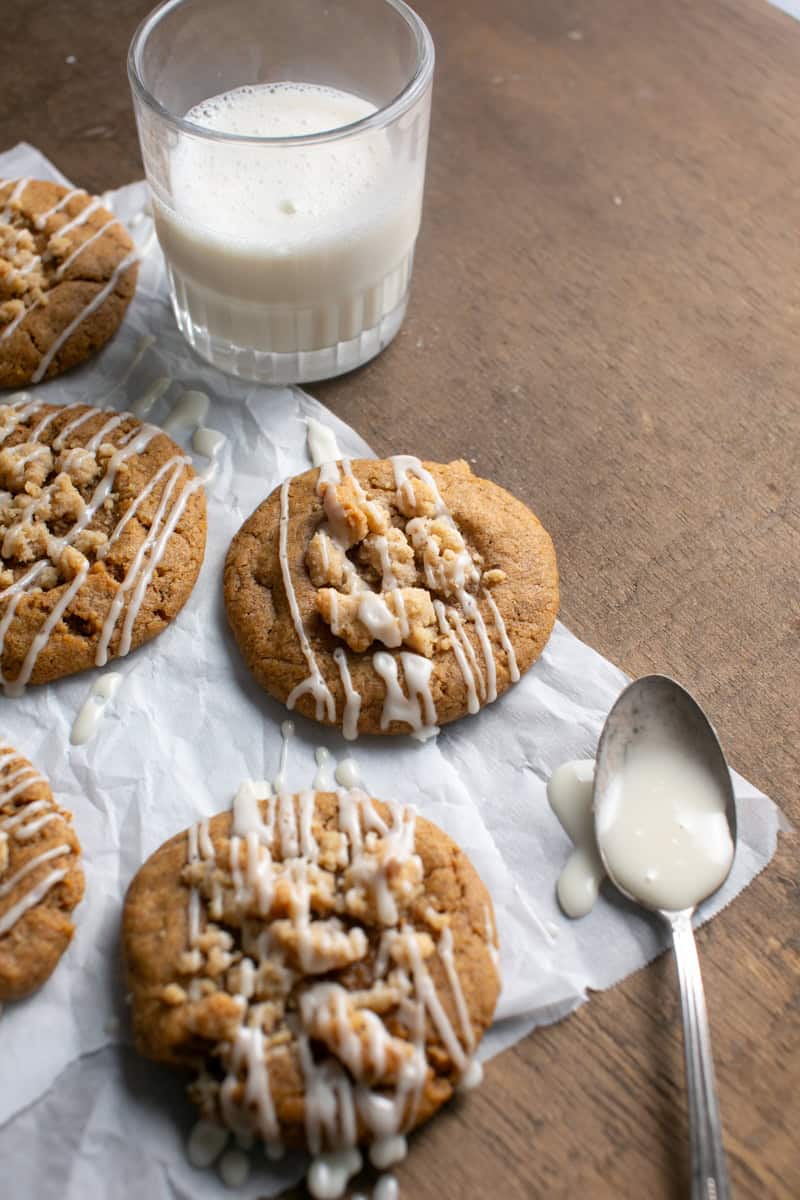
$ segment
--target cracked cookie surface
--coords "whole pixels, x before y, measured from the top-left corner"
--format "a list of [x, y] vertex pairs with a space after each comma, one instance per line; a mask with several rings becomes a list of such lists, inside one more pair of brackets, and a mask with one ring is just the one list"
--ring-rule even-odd
[[0, 1001], [19, 1000], [41, 986], [53, 971], [75, 933], [70, 914], [84, 895], [84, 879], [79, 860], [80, 846], [71, 824], [71, 815], [54, 802], [49, 784], [30, 762], [4, 742], [0, 740]]
[[133, 243], [123, 223], [86, 192], [45, 181], [22, 179], [0, 183], [0, 387], [19, 387], [61, 374], [94, 354], [116, 333], [135, 290], [138, 267]]
[[205, 496], [188, 456], [164, 433], [126, 413], [99, 410], [84, 404], [53, 406], [21, 393], [0, 404], [0, 680], [7, 694], [19, 694], [28, 683], [45, 683], [123, 655], [161, 632], [180, 610], [192, 590], [203, 559], [206, 529]]
[[429, 1117], [453, 1094], [492, 1018], [498, 995], [497, 940], [490, 897], [467, 857], [443, 831], [407, 807], [378, 801], [357, 790], [273, 796], [267, 786], [244, 784], [231, 812], [223, 813], [172, 838], [153, 854], [133, 879], [125, 902], [123, 939], [136, 1045], [145, 1056], [196, 1072], [190, 1093], [205, 1118], [226, 1125], [243, 1137], [260, 1136], [270, 1147], [305, 1146], [314, 1154], [405, 1132]]
[[475, 477], [466, 463], [424, 464], [407, 455], [391, 459], [346, 461], [309, 471], [280, 486], [246, 521], [230, 546], [225, 566], [225, 602], [229, 620], [244, 659], [260, 684], [274, 697], [307, 716], [341, 728], [349, 739], [360, 733], [411, 733], [422, 736], [495, 700], [535, 661], [551, 633], [558, 607], [558, 575], [552, 541], [532, 512], [497, 484]]

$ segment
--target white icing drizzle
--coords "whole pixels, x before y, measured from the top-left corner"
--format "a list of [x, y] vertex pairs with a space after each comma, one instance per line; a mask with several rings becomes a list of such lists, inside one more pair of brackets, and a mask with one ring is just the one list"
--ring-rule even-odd
[[181, 394], [171, 412], [163, 424], [164, 431], [170, 434], [183, 427], [188, 426], [198, 427], [202, 426], [208, 413], [210, 401], [208, 395], [200, 391], [190, 389], [186, 389]]
[[225, 1151], [219, 1162], [219, 1171], [222, 1181], [228, 1188], [236, 1189], [242, 1186], [248, 1179], [250, 1172], [250, 1161], [248, 1157], [241, 1149], [233, 1148]]
[[5, 422], [0, 430], [0, 443], [4, 442], [17, 426], [25, 421], [43, 406], [40, 400], [31, 400], [29, 393], [19, 393], [13, 404], [10, 400], [6, 405], [0, 406], [13, 409], [12, 418]]
[[[0, 776], [0, 842], [13, 838], [17, 842], [26, 842], [59, 815], [52, 798], [24, 801], [16, 811], [11, 807], [17, 798], [35, 784], [47, 782], [31, 764], [23, 763], [14, 769], [13, 760], [20, 757], [12, 747], [4, 745], [0, 748], [0, 769], [11, 760], [12, 769]], [[33, 883], [0, 918], [0, 936], [8, 932], [26, 912], [44, 899], [53, 887], [66, 877], [69, 867], [60, 865]], [[0, 900], [10, 895], [19, 883], [38, 872], [43, 865], [73, 854], [72, 847], [66, 842], [46, 849], [31, 857], [5, 879], [0, 870]]]
[[8, 222], [13, 212], [15, 203], [21, 200], [24, 192], [27, 186], [31, 181], [29, 177], [22, 177], [16, 181], [16, 184], [9, 196], [2, 213], [0, 213], [0, 221]]
[[77, 246], [58, 268], [55, 274], [56, 279], [60, 279], [67, 270], [86, 249], [104, 234], [108, 231], [111, 226], [122, 223], [118, 218], [111, 217], [106, 222], [95, 231], [79, 245]]
[[319, 1154], [314, 1159], [307, 1175], [307, 1184], [309, 1192], [315, 1200], [335, 1200], [343, 1195], [349, 1180], [361, 1170], [362, 1160], [360, 1153], [354, 1147], [343, 1150]]
[[[191, 461], [188, 456], [175, 456], [160, 468], [129, 507], [106, 542], [98, 551], [98, 559], [104, 557], [118, 540], [127, 524], [159, 481], [172, 470], [149, 530], [115, 595], [102, 627], [96, 660], [102, 666], [107, 660], [109, 643], [127, 600], [127, 609], [117, 652], [120, 657], [129, 651], [134, 623], [150, 581], [164, 553], [169, 540], [191, 496], [205, 482], [201, 477], [187, 478], [170, 507], [169, 502], [185, 468]], [[86, 528], [111, 491], [119, 468], [128, 458], [142, 452], [159, 430], [146, 425], [124, 437], [108, 460], [105, 472], [73, 526], [60, 538], [50, 538], [49, 558], [54, 559]], [[19, 695], [31, 677], [38, 657], [63, 613], [83, 583], [89, 570], [89, 563], [86, 559], [34, 638], [17, 679], [11, 682], [0, 677], [7, 695]], [[6, 635], [21, 595], [33, 585], [50, 559], [43, 557], [0, 593], [9, 602], [0, 624], [0, 660], [2, 656]], [[70, 435], [96, 414], [96, 409], [90, 408], [67, 423], [53, 441], [53, 449], [61, 449]], [[87, 450], [95, 449], [131, 414], [123, 413], [108, 418], [87, 444]], [[32, 411], [29, 404], [14, 405], [17, 423]], [[7, 427], [0, 431], [0, 439], [9, 432]]]
[[513, 646], [508, 636], [504, 621], [495, 601], [489, 590], [485, 590], [484, 594], [492, 612], [496, 630], [507, 657], [510, 678], [514, 683], [519, 680], [520, 674]]
[[70, 190], [54, 205], [49, 209], [37, 216], [34, 221], [35, 228], [40, 231], [44, 230], [49, 218], [59, 212], [67, 205], [70, 200], [79, 195], [87, 195], [84, 189], [76, 188]]
[[89, 741], [95, 734], [124, 677], [120, 673], [108, 672], [94, 683], [72, 726], [70, 738], [71, 745], [82, 745]]
[[217, 1124], [201, 1118], [193, 1127], [190, 1133], [187, 1144], [187, 1153], [190, 1163], [197, 1168], [207, 1168], [219, 1157], [227, 1144], [230, 1134], [228, 1130]]
[[375, 1140], [369, 1147], [369, 1159], [373, 1166], [380, 1170], [385, 1170], [389, 1167], [401, 1161], [406, 1157], [408, 1148], [407, 1140], [404, 1136], [395, 1134]]
[[[466, 589], [464, 571], [471, 561], [465, 550], [460, 556], [464, 560], [453, 580], [459, 604], [464, 614], [473, 624], [484, 662], [485, 679], [478, 667], [471, 644], [458, 614], [454, 611], [453, 618], [457, 638], [450, 633], [450, 642], [468, 692], [468, 705], [473, 706], [476, 679], [482, 700], [491, 704], [497, 697], [495, 656], [478, 600]], [[457, 525], [442, 498], [435, 480], [417, 458], [405, 454], [391, 457], [396, 490], [409, 506], [414, 507], [415, 501], [411, 478], [415, 477], [426, 483], [433, 493], [436, 514], [447, 521], [456, 530]], [[514, 683], [520, 678], [516, 656], [502, 616], [494, 598], [486, 588], [479, 593], [486, 601], [492, 614], [495, 631], [507, 657], [509, 676]], [[427, 538], [426, 526], [416, 517], [409, 523], [413, 544], [423, 547]], [[426, 563], [426, 579], [430, 587], [441, 582]], [[440, 631], [445, 632], [446, 617], [443, 610], [436, 609]], [[469, 707], [470, 713], [477, 710], [473, 707]]]
[[[103, 623], [95, 657], [95, 664], [102, 667], [107, 662], [109, 645], [129, 593], [133, 593], [129, 599], [118, 653], [123, 657], [130, 649], [133, 625], [147, 587], [169, 537], [192, 491], [191, 484], [200, 482], [196, 478], [185, 484], [167, 516], [170, 499], [184, 473], [187, 457], [179, 456], [172, 468], [172, 472], [163, 489], [156, 512], [146, 535], [137, 549], [124, 578], [117, 589]], [[104, 550], [117, 540], [127, 521], [164, 471], [163, 467], [153, 478], [131, 507], [123, 516]]]
[[53, 410], [51, 413], [45, 415], [30, 432], [29, 439], [32, 443], [37, 442], [43, 433], [57, 418], [65, 413], [76, 409], [83, 406], [83, 402], [74, 402], [70, 404]]
[[334, 786], [334, 778], [335, 760], [332, 760], [330, 753], [325, 747], [318, 747], [315, 751], [315, 760], [317, 767], [312, 784], [313, 791], [332, 791]]
[[93, 197], [85, 206], [78, 215], [58, 228], [55, 232], [60, 237], [64, 236], [68, 233], [84, 224], [93, 213], [102, 206], [102, 200], [98, 197]]
[[399, 1186], [395, 1177], [389, 1173], [380, 1177], [376, 1183], [373, 1193], [372, 1200], [398, 1200], [399, 1194]]
[[285, 480], [281, 488], [280, 499], [279, 555], [283, 583], [295, 631], [309, 670], [309, 676], [294, 688], [286, 702], [290, 711], [302, 695], [309, 693], [314, 697], [316, 719], [321, 721], [324, 710], [328, 721], [332, 723], [336, 716], [335, 700], [319, 669], [316, 657], [304, 629], [288, 562], [287, 543], [289, 512], [288, 504], [290, 480]]
[[[49, 641], [52, 632], [60, 620], [63, 614], [82, 585], [88, 573], [89, 567], [88, 561], [85, 560], [68, 586], [63, 593], [34, 637], [31, 643], [16, 679], [3, 683], [6, 696], [17, 697], [21, 695], [30, 679], [41, 651]], [[0, 657], [2, 657], [2, 648], [0, 648]]]
[[207, 458], [215, 460], [227, 440], [225, 435], [218, 431], [201, 425], [195, 430], [192, 440], [192, 446], [195, 452]]
[[398, 678], [397, 659], [384, 651], [378, 651], [373, 656], [373, 667], [385, 684], [385, 694], [380, 725], [382, 730], [386, 730], [392, 722], [397, 722], [409, 724], [414, 734], [423, 740], [438, 733], [435, 707], [430, 689], [430, 679], [433, 665], [431, 661], [419, 655], [404, 651], [397, 656], [403, 668], [409, 695], [404, 694]]
[[272, 786], [277, 793], [285, 790], [285, 782], [288, 757], [288, 748], [289, 742], [294, 733], [294, 724], [290, 721], [282, 721], [281, 728], [282, 744], [280, 753], [279, 768], [272, 782]]
[[5, 327], [0, 335], [0, 342], [10, 337], [23, 320], [42, 304], [42, 298], [40, 297], [35, 300], [26, 308], [22, 308], [15, 318]]
[[101, 306], [116, 287], [120, 277], [137, 259], [138, 253], [134, 250], [124, 257], [114, 271], [109, 280], [82, 309], [76, 316], [57, 336], [41, 359], [37, 368], [32, 377], [34, 383], [41, 381], [55, 356], [64, 344], [86, 318], [94, 311]]
[[335, 770], [335, 780], [342, 788], [349, 789], [357, 788], [361, 783], [361, 776], [356, 760], [351, 757], [346, 757], [340, 761]]
[[0, 918], [0, 935], [7, 933], [27, 911], [43, 900], [54, 886], [63, 880], [68, 872], [68, 868], [61, 868], [51, 872], [34, 887], [30, 889], [17, 903], [9, 908]]
[[141, 419], [147, 416], [153, 408], [167, 392], [172, 384], [171, 376], [165, 375], [156, 378], [146, 390], [132, 405], [132, 411], [137, 418]]
[[460, 641], [460, 629], [458, 632], [449, 624], [443, 602], [436, 598], [433, 603], [440, 632], [449, 638], [451, 647], [453, 651], [467, 688], [468, 698], [468, 712], [473, 714], [479, 711], [480, 705], [475, 686], [475, 677], [473, 669], [466, 657]]
[[458, 595], [463, 611], [473, 622], [483, 655], [486, 673], [486, 703], [492, 703], [497, 698], [496, 681], [496, 665], [494, 655], [480, 608], [474, 596], [461, 588]]
[[494, 966], [497, 970], [499, 966], [499, 954], [495, 941], [495, 935], [493, 922], [488, 905], [484, 905], [484, 928], [486, 944]]
[[457, 1091], [462, 1092], [473, 1090], [478, 1087], [482, 1083], [484, 1076], [484, 1070], [482, 1064], [475, 1059], [472, 1059], [463, 1074], [457, 1086]]
[[475, 1044], [474, 1035], [470, 1021], [467, 1007], [456, 969], [454, 955], [452, 931], [448, 925], [441, 933], [438, 945], [438, 951], [439, 957], [443, 964], [454, 999], [461, 1029], [462, 1038], [469, 1051], [473, 1051]]
[[307, 430], [307, 443], [309, 455], [314, 466], [319, 467], [326, 463], [334, 462], [342, 457], [335, 435], [331, 429], [310, 415], [306, 418]]
[[65, 843], [49, 849], [30, 859], [11, 876], [0, 884], [0, 898], [3, 898], [10, 893], [17, 884], [39, 866], [54, 859], [71, 853], [71, 847]]
[[[446, 925], [435, 948], [444, 969], [461, 1033], [453, 1028], [422, 954], [417, 930], [401, 921], [388, 881], [403, 864], [415, 860], [415, 810], [389, 802], [386, 820], [363, 791], [339, 790], [338, 825], [346, 839], [349, 879], [373, 898], [378, 919], [386, 925], [374, 967], [374, 987], [384, 979], [392, 958], [391, 984], [399, 991], [398, 1017], [408, 1030], [410, 1053], [400, 1064], [391, 1089], [383, 1078], [393, 1038], [379, 1013], [359, 1006], [359, 1033], [349, 1026], [352, 995], [339, 984], [323, 978], [302, 991], [293, 1029], [304, 1084], [306, 1140], [313, 1156], [307, 1179], [309, 1191], [318, 1200], [337, 1200], [363, 1163], [355, 1142], [365, 1127], [371, 1162], [381, 1171], [402, 1160], [408, 1150], [404, 1133], [414, 1126], [428, 1070], [425, 1049], [426, 1012], [461, 1078], [461, 1086], [475, 1085], [480, 1069], [470, 1056], [476, 1042], [457, 971], [452, 936]], [[234, 801], [229, 864], [235, 903], [250, 911], [263, 862], [280, 875], [283, 901], [288, 907], [301, 972], [325, 975], [331, 968], [327, 954], [349, 940], [358, 958], [367, 953], [367, 939], [361, 927], [337, 928], [337, 922], [315, 920], [311, 929], [310, 878], [320, 852], [314, 832], [316, 790], [275, 797], [268, 783], [248, 781], [241, 786]], [[242, 1145], [249, 1146], [253, 1133], [263, 1140], [271, 1157], [281, 1151], [281, 1130], [271, 1090], [269, 1051], [253, 989], [258, 967], [275, 952], [269, 927], [249, 934], [238, 969], [237, 998], [243, 1017], [234, 1037], [222, 1049], [226, 1074], [218, 1090], [221, 1116]], [[192, 1161], [206, 1165], [221, 1154], [227, 1134], [217, 1126], [199, 1122], [189, 1139]], [[204, 860], [213, 874], [214, 852], [206, 823], [188, 830], [187, 859], [190, 865]], [[187, 936], [191, 952], [197, 947], [203, 924], [199, 891], [190, 887]], [[335, 1055], [318, 1059], [319, 1030], [336, 1045]], [[394, 1178], [386, 1175], [378, 1183], [383, 1197], [397, 1196]], [[285, 775], [287, 737], [285, 733], [278, 779]], [[272, 862], [273, 839], [282, 859]], [[324, 755], [317, 755], [318, 767], [329, 765]]]

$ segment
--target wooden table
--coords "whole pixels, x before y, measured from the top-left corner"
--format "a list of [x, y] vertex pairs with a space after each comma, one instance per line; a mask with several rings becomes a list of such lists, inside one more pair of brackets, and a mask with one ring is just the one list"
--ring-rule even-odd
[[[310, 389], [384, 453], [404, 449], [441, 461], [461, 456], [529, 502], [555, 537], [563, 576], [562, 617], [572, 630], [634, 675], [660, 669], [691, 687], [713, 716], [735, 767], [776, 798], [798, 824], [798, 776], [800, 385], [800, 24], [759, 0], [490, 0], [418, 0], [438, 50], [426, 207], [410, 312], [397, 341], [376, 362], [347, 378]], [[538, 1031], [490, 1066], [484, 1088], [421, 1131], [399, 1175], [405, 1197], [677, 1197], [687, 1195], [686, 1127], [678, 1002], [672, 962], [665, 957], [556, 1026]], [[771, 868], [699, 936], [735, 1196], [800, 1197], [800, 971], [797, 839], [785, 837]], [[125, 47], [149, 0], [5, 1], [0, 147], [24, 138], [40, 147], [74, 180], [97, 192], [142, 176], [125, 75]]]

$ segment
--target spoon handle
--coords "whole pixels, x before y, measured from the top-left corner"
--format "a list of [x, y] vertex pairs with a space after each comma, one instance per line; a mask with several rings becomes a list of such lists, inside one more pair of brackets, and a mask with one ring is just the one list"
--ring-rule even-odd
[[691, 1200], [729, 1200], [730, 1193], [716, 1088], [707, 1012], [698, 956], [691, 921], [691, 912], [678, 913], [670, 919], [673, 943], [679, 979], [684, 1030], [684, 1047], [689, 1110], [692, 1168]]

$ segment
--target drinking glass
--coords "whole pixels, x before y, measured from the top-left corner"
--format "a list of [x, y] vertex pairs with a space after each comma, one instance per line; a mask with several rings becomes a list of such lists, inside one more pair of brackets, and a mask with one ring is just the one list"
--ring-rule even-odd
[[[166, 261], [171, 299], [179, 329], [198, 354], [225, 372], [262, 382], [300, 382], [335, 376], [369, 361], [396, 335], [405, 313], [422, 205], [434, 60], [433, 44], [424, 23], [400, 0], [169, 0], [144, 19], [131, 42], [128, 66], [140, 142], [158, 236]], [[263, 136], [263, 105], [270, 107], [269, 136]]]

